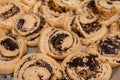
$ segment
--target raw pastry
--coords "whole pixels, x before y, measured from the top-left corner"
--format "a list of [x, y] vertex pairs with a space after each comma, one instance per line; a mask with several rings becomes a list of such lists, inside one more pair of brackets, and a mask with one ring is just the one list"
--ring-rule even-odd
[[8, 74], [13, 73], [14, 67], [15, 69], [15, 64], [20, 60], [22, 56], [26, 53], [27, 49], [26, 45], [23, 39], [17, 36], [10, 34], [12, 35], [10, 35], [0, 38], [0, 74]]
[[21, 16], [16, 20], [16, 21], [13, 28], [12, 27], [12, 32], [13, 34], [21, 36], [24, 40], [25, 39], [26, 42], [28, 46], [36, 46], [38, 42], [40, 34], [43, 29], [43, 28], [48, 26], [44, 17], [42, 16], [38, 17], [37, 15], [33, 14], [25, 14]]
[[110, 65], [106, 63], [102, 63], [98, 56], [93, 54], [79, 53], [78, 54], [74, 54], [70, 55], [63, 61], [61, 65], [62, 67], [64, 78], [63, 80], [109, 80], [111, 76], [112, 71]]
[[40, 53], [33, 53], [29, 54], [23, 57], [16, 66], [14, 73], [14, 80], [61, 80], [62, 76], [62, 71], [61, 67], [55, 60], [48, 56], [44, 54]]
[[39, 44], [38, 43], [39, 51], [40, 51], [49, 55], [55, 58], [56, 59], [63, 59], [70, 54], [72, 54], [76, 52], [77, 50], [77, 52], [81, 51], [81, 44], [79, 39], [78, 36], [73, 33], [69, 32], [69, 31], [58, 28], [50, 27], [48, 28], [46, 28], [41, 34]]

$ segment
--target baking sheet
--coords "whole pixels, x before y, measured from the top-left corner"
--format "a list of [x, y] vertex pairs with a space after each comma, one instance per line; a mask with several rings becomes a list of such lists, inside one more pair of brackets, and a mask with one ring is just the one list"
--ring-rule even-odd
[[[113, 72], [110, 80], [120, 80], [120, 67], [113, 69]], [[0, 77], [1, 79], [0, 80], [13, 80], [13, 74], [7, 75], [1, 75], [0, 73]], [[29, 47], [28, 49], [28, 53], [37, 52], [38, 52], [38, 51], [37, 47]], [[85, 46], [83, 46], [82, 50], [84, 53], [87, 47]]]

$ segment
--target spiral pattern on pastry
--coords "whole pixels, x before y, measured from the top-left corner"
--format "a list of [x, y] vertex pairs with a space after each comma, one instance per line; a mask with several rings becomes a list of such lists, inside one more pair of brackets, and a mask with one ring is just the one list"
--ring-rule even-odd
[[97, 55], [91, 54], [81, 53], [77, 53], [79, 54], [70, 55], [63, 61], [61, 65], [62, 67], [64, 78], [63, 80], [109, 80], [111, 76], [112, 71], [110, 65], [106, 63], [102, 63], [100, 59], [99, 59]]
[[24, 12], [20, 5], [18, 5], [20, 4], [13, 0], [6, 1], [8, 0], [3, 0], [2, 2], [1, 0], [0, 7], [0, 26], [1, 26], [6, 29], [10, 30], [13, 25], [13, 24], [16, 19], [17, 18], [22, 14], [24, 14]]
[[64, 28], [71, 31], [75, 33], [80, 37], [78, 38], [81, 38], [82, 43], [86, 45], [87, 45], [100, 39], [106, 34], [107, 28], [101, 23], [96, 15], [90, 13], [88, 14], [85, 13], [85, 14], [75, 16], [66, 18], [64, 25]]
[[12, 33], [20, 36], [24, 39], [25, 39], [26, 42], [28, 46], [36, 46], [38, 42], [40, 34], [43, 29], [43, 28], [47, 27], [47, 24], [45, 18], [42, 16], [38, 17], [37, 15], [33, 14], [25, 14], [21, 16], [16, 20], [14, 27], [12, 29]]
[[116, 10], [112, 2], [108, 0], [95, 0], [95, 3], [96, 7], [103, 17], [108, 18], [109, 18], [115, 14], [116, 12]]
[[49, 25], [57, 27], [61, 27], [63, 25], [65, 17], [66, 17], [66, 13], [70, 12], [69, 11], [69, 10], [68, 6], [64, 4], [59, 0], [48, 0], [46, 1], [41, 1], [37, 3], [33, 9], [33, 13], [37, 14], [41, 14], [45, 16], [46, 20], [49, 24]]
[[15, 64], [20, 60], [22, 56], [26, 53], [27, 49], [26, 45], [23, 39], [19, 37], [12, 34], [1, 38], [0, 39], [0, 74], [8, 74], [13, 73], [14, 67], [15, 69]]
[[29, 54], [23, 57], [16, 66], [14, 73], [14, 80], [61, 80], [62, 76], [62, 71], [61, 67], [55, 60], [48, 56], [44, 54], [40, 53], [31, 53], [33, 54]]
[[88, 47], [87, 52], [90, 53], [97, 53], [103, 62], [106, 62], [110, 64], [112, 68], [120, 66], [120, 35], [111, 35], [113, 36], [108, 36], [99, 41], [95, 43], [93, 43]]
[[57, 28], [52, 27], [48, 27], [50, 28], [47, 28], [42, 32], [40, 37], [40, 41], [38, 45], [39, 47], [39, 51], [40, 51], [49, 55], [50, 56], [51, 56], [56, 59], [63, 59], [70, 54], [75, 53], [77, 50], [78, 52], [81, 51], [81, 44], [79, 39], [78, 36], [73, 33], [69, 32], [69, 31]]

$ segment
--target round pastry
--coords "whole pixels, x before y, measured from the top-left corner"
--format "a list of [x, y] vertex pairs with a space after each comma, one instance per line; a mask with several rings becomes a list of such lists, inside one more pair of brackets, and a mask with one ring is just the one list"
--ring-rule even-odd
[[24, 12], [20, 5], [18, 5], [20, 4], [15, 1], [17, 0], [8, 0], [10, 1], [6, 0], [4, 0], [0, 2], [0, 26], [1, 26], [6, 29], [10, 30], [13, 24], [17, 17], [18, 18], [21, 14], [25, 13]]
[[48, 0], [45, 2], [41, 2], [41, 0], [38, 4], [37, 3], [33, 9], [33, 13], [40, 14], [44, 15], [46, 19], [50, 26], [60, 27], [63, 26], [64, 20], [66, 16], [66, 13], [70, 11], [69, 10], [68, 6], [64, 4], [59, 0]]
[[44, 54], [40, 53], [41, 54], [33, 53], [31, 54], [29, 54], [23, 57], [16, 66], [14, 73], [14, 80], [61, 80], [62, 76], [62, 71], [61, 67], [55, 60], [48, 56]]
[[86, 45], [90, 45], [89, 44], [96, 41], [100, 39], [106, 34], [107, 28], [101, 23], [96, 15], [89, 13], [90, 14], [83, 13], [85, 14], [74, 16], [75, 17], [70, 17], [66, 18], [64, 25], [64, 28], [75, 33], [80, 37], [78, 38], [81, 38], [82, 43]]
[[115, 35], [113, 36], [109, 36], [105, 38], [104, 38], [101, 40], [95, 43], [93, 43], [87, 48], [87, 52], [90, 53], [97, 53], [103, 62], [106, 62], [110, 64], [112, 68], [120, 66], [120, 35]]
[[21, 36], [24, 40], [25, 39], [26, 42], [28, 46], [36, 46], [38, 42], [40, 34], [44, 27], [47, 27], [47, 24], [45, 18], [41, 16], [39, 18], [37, 15], [33, 14], [25, 14], [21, 16], [16, 20], [14, 27], [12, 28], [12, 32], [13, 34]]
[[110, 65], [107, 63], [102, 63], [98, 56], [93, 54], [90, 54], [80, 53], [78, 54], [74, 54], [70, 55], [63, 61], [61, 65], [62, 67], [64, 78], [63, 80], [109, 80], [111, 76], [112, 71]]
[[70, 32], [66, 30], [61, 29], [59, 28], [49, 27], [44, 30], [43, 31], [41, 34], [39, 44], [38, 43], [39, 51], [40, 51], [44, 53], [49, 55], [50, 56], [51, 56], [56, 59], [63, 59], [70, 54], [74, 54], [73, 53], [81, 51], [81, 44], [79, 38], [75, 34]]
[[29, 12], [34, 6], [37, 2], [37, 0], [18, 0], [18, 1], [22, 7], [25, 11], [25, 12]]
[[17, 36], [10, 34], [12, 35], [10, 35], [0, 38], [0, 74], [8, 74], [13, 73], [13, 71], [15, 67], [15, 65], [21, 58], [26, 52], [27, 50], [26, 44], [25, 44], [23, 39]]
[[115, 14], [116, 12], [116, 10], [112, 2], [108, 0], [95, 0], [95, 3], [96, 7], [101, 14], [104, 18], [109, 18]]

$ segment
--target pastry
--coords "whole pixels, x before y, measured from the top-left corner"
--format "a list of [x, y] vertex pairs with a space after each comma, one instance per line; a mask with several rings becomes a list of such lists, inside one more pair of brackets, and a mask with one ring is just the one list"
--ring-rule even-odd
[[78, 35], [82, 42], [82, 44], [86, 45], [90, 45], [89, 44], [98, 40], [102, 38], [106, 33], [107, 29], [105, 25], [100, 22], [97, 16], [91, 13], [88, 14], [86, 13], [83, 14], [71, 17], [66, 18], [64, 25], [64, 28], [77, 34]]
[[95, 14], [93, 15], [99, 16], [100, 13], [99, 12], [95, 5], [95, 0], [83, 0], [80, 4], [76, 9], [76, 14], [80, 15], [83, 14], [87, 13], [87, 14], [91, 13], [89, 14]]
[[6, 1], [8, 0], [3, 0], [2, 2], [1, 0], [0, 7], [0, 26], [1, 26], [6, 29], [11, 30], [11, 28], [13, 24], [16, 19], [17, 18], [22, 14], [25, 12], [23, 10], [19, 4], [19, 3], [16, 2], [16, 0], [12, 0]]
[[27, 49], [26, 44], [25, 44], [23, 39], [19, 37], [12, 34], [9, 35], [1, 38], [0, 39], [0, 74], [8, 74], [13, 73], [14, 67], [15, 69], [15, 64], [20, 60], [22, 56], [26, 53]]
[[106, 62], [110, 64], [112, 68], [120, 66], [120, 35], [112, 35], [108, 36], [99, 41], [95, 42], [97, 43], [93, 43], [87, 48], [87, 52], [90, 53], [95, 53], [99, 55], [100, 59], [104, 62]]
[[120, 19], [116, 22], [112, 23], [110, 27], [110, 31], [109, 35], [120, 35]]
[[14, 80], [61, 80], [62, 76], [62, 72], [61, 67], [55, 60], [48, 56], [44, 54], [40, 53], [31, 53], [33, 54], [29, 54], [25, 56], [20, 60], [16, 66], [14, 73]]
[[74, 54], [70, 55], [63, 61], [61, 65], [62, 67], [64, 77], [63, 80], [109, 80], [111, 76], [112, 70], [109, 64], [105, 63], [102, 63], [98, 56], [93, 54], [79, 53], [78, 54]]
[[120, 1], [118, 0], [110, 0], [113, 4], [114, 5], [117, 12], [118, 13], [120, 14]]
[[40, 34], [43, 29], [44, 28], [48, 26], [44, 17], [42, 16], [38, 17], [37, 15], [30, 13], [32, 14], [25, 14], [19, 17], [16, 21], [13, 28], [12, 27], [12, 32], [13, 34], [21, 36], [25, 41], [26, 42], [28, 46], [36, 46], [38, 42]]
[[81, 44], [79, 39], [78, 36], [73, 33], [69, 32], [69, 31], [58, 28], [51, 27], [47, 27], [49, 28], [44, 29], [42, 33], [41, 34], [39, 44], [38, 43], [39, 51], [40, 51], [56, 59], [63, 59], [70, 54], [72, 54], [76, 52], [77, 50], [77, 52], [81, 51]]
[[100, 13], [100, 20], [107, 26], [111, 25], [113, 22], [118, 20], [118, 15], [120, 14], [118, 14], [116, 9], [113, 3], [114, 2], [112, 2], [109, 0], [95, 0], [95, 3], [96, 7]]
[[46, 20], [49, 24], [51, 26], [59, 27], [63, 26], [63, 24], [64, 20], [67, 15], [65, 14], [69, 12], [69, 10], [68, 6], [64, 4], [59, 0], [46, 0], [45, 2], [41, 2], [41, 0], [38, 4], [37, 3], [33, 9], [33, 13], [38, 14], [38, 15], [41, 14], [45, 16]]
[[116, 12], [115, 8], [113, 4], [114, 3], [112, 3], [108, 0], [95, 0], [95, 3], [96, 7], [103, 17], [109, 18], [109, 17], [113, 16]]
[[37, 2], [37, 0], [19, 0], [17, 1], [21, 4], [19, 5], [23, 7], [22, 8], [26, 11], [24, 12], [30, 12], [30, 10], [34, 7]]
[[0, 29], [0, 38], [6, 36], [6, 35], [5, 31], [1, 28]]
[[61, 2], [62, 3], [68, 6], [71, 10], [75, 10], [80, 4], [82, 1], [85, 1], [83, 0], [60, 0]]

